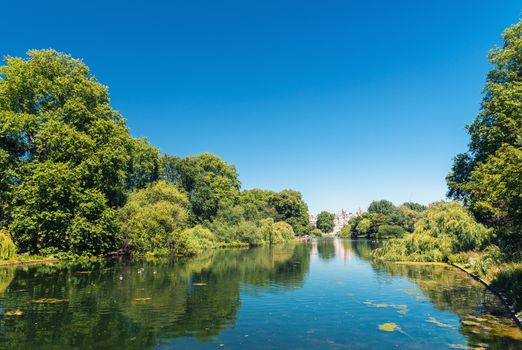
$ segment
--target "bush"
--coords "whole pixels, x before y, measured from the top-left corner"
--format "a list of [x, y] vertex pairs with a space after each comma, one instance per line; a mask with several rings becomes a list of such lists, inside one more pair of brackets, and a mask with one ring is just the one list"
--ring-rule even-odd
[[187, 201], [186, 196], [179, 191], [175, 185], [168, 184], [162, 180], [141, 190], [135, 192], [130, 195], [127, 204], [120, 211], [121, 230], [125, 244], [130, 247], [132, 251], [140, 254], [144, 254], [148, 252], [157, 252], [166, 253], [173, 248], [172, 233], [176, 230], [182, 229], [186, 222], [187, 218]]
[[323, 233], [320, 229], [316, 228], [311, 231], [310, 236], [317, 238], [319, 238], [323, 237]]
[[280, 221], [273, 224], [270, 237], [268, 241], [272, 244], [279, 243], [291, 240], [296, 236], [291, 225], [283, 221]]
[[522, 311], [522, 263], [511, 263], [513, 264], [504, 265], [497, 273], [495, 277], [492, 282], [493, 286], [502, 291], [513, 304], [513, 306], [517, 312]]
[[443, 202], [429, 205], [422, 217], [415, 225], [415, 230], [413, 234], [406, 235], [403, 239], [394, 239], [385, 243], [383, 247], [376, 249], [374, 256], [387, 260], [396, 261], [447, 261], [451, 255], [466, 251], [481, 249], [490, 239], [491, 231], [475, 221], [471, 214], [457, 202]]
[[13, 259], [16, 255], [16, 248], [10, 235], [8, 231], [4, 229], [0, 229], [0, 260], [6, 260]]
[[338, 237], [345, 238], [350, 238], [352, 235], [352, 225], [348, 223], [343, 226], [337, 235]]
[[173, 252], [178, 255], [188, 256], [201, 254], [205, 250], [214, 248], [215, 244], [215, 238], [213, 233], [209, 230], [200, 225], [198, 225], [192, 228], [186, 229], [180, 232], [176, 232], [172, 234], [173, 246]]
[[377, 238], [400, 238], [404, 236], [405, 232], [403, 228], [399, 226], [393, 225], [382, 225], [378, 227]]

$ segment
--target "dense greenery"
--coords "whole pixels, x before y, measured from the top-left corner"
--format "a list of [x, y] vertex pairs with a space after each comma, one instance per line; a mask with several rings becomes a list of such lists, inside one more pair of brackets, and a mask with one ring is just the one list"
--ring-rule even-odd
[[8, 260], [14, 258], [16, 254], [16, 248], [7, 230], [3, 229], [4, 230], [0, 230], [0, 260]]
[[181, 193], [175, 185], [169, 184], [164, 181], [160, 181], [150, 185], [143, 189], [131, 193], [125, 206], [120, 210], [121, 232], [124, 245], [129, 248], [134, 252], [143, 254], [149, 252], [162, 253], [166, 253], [173, 249], [175, 237], [174, 232], [180, 230], [186, 226], [188, 215], [187, 211], [188, 201], [185, 194]]
[[405, 203], [399, 206], [395, 206], [392, 202], [385, 200], [378, 200], [371, 203], [368, 208], [368, 211], [352, 218], [341, 230], [338, 235], [342, 237], [388, 238], [394, 238], [403, 236], [407, 232], [413, 232], [415, 223], [421, 217], [425, 207], [421, 204], [410, 202]]
[[415, 225], [415, 231], [399, 240], [390, 240], [384, 243], [383, 247], [375, 250], [375, 256], [385, 258], [386, 260], [403, 261], [448, 261], [452, 254], [483, 248], [488, 243], [492, 232], [481, 224], [477, 223], [469, 211], [456, 202], [441, 202], [430, 205]]
[[[171, 252], [193, 254], [200, 252], [203, 245], [213, 246], [214, 241], [255, 245], [289, 239], [291, 231], [301, 235], [309, 232], [308, 210], [299, 192], [287, 190], [278, 193], [256, 190], [241, 192], [238, 174], [234, 166], [209, 153], [183, 158], [168, 155], [160, 156], [159, 151], [143, 139], [132, 137], [123, 117], [111, 107], [107, 87], [97, 81], [83, 62], [53, 50], [28, 51], [28, 59], [8, 57], [0, 68], [0, 229], [6, 229], [20, 253], [43, 254], [96, 255], [118, 250], [130, 250], [138, 254]], [[269, 234], [260, 221], [269, 218], [274, 221]], [[280, 222], [290, 224], [292, 231]]]
[[326, 211], [323, 211], [318, 214], [316, 224], [317, 229], [321, 230], [324, 233], [329, 233], [333, 232], [335, 224], [334, 223], [335, 215]]
[[520, 252], [522, 244], [522, 131], [522, 21], [505, 31], [503, 35], [504, 45], [490, 52], [489, 59], [493, 66], [487, 77], [481, 111], [474, 121], [467, 128], [471, 137], [468, 151], [457, 156], [451, 172], [447, 178], [450, 196], [463, 201], [471, 210], [479, 221], [496, 229], [499, 242], [506, 249], [511, 246], [514, 251]]

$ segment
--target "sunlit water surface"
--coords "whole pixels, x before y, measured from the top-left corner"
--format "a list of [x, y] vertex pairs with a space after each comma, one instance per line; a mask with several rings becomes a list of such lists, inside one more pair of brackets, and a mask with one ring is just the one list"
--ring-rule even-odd
[[0, 349], [314, 349], [446, 349], [457, 348], [522, 349], [522, 334], [505, 314], [505, 310], [495, 297], [481, 285], [455, 269], [441, 266], [415, 266], [375, 263], [371, 259], [372, 242], [324, 239], [317, 241], [252, 249], [217, 250], [204, 257], [181, 261], [169, 260], [153, 262], [111, 261], [96, 265], [49, 265], [0, 269]]

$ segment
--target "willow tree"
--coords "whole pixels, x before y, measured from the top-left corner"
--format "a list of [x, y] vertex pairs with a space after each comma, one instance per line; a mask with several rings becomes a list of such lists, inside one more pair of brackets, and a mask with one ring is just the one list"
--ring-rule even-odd
[[467, 128], [471, 138], [467, 152], [456, 156], [452, 170], [447, 178], [449, 189], [448, 196], [461, 200], [469, 206], [479, 221], [496, 227], [501, 237], [509, 237], [520, 243], [522, 236], [522, 119], [522, 21], [505, 30], [503, 37], [503, 46], [490, 51], [489, 59], [493, 66], [487, 77], [481, 110], [477, 117]]

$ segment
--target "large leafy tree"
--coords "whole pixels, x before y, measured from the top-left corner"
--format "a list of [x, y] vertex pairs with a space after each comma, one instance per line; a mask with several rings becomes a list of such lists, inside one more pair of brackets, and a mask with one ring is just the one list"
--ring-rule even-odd
[[[145, 186], [140, 177], [150, 179], [154, 177], [154, 164], [139, 165], [144, 158], [147, 163], [154, 163], [154, 152], [147, 148], [144, 142], [132, 140], [124, 120], [111, 106], [107, 87], [97, 81], [83, 62], [53, 50], [28, 51], [28, 59], [7, 57], [0, 71], [0, 194], [1, 198], [0, 219], [3, 226], [8, 226], [21, 252], [37, 253], [48, 248], [64, 251], [100, 253], [116, 246], [115, 208], [125, 202], [125, 191], [131, 186]], [[134, 159], [133, 155], [138, 148], [142, 151], [139, 159]], [[135, 177], [129, 178], [129, 172]]]
[[316, 224], [317, 228], [321, 230], [321, 231], [325, 233], [329, 233], [333, 232], [335, 224], [334, 225], [335, 215], [332, 213], [330, 213], [326, 211], [323, 211], [318, 214]]
[[164, 157], [162, 161], [163, 165], [162, 177], [169, 181], [174, 182], [188, 194], [191, 214], [191, 221], [198, 223], [213, 219], [216, 215], [221, 207], [238, 203], [239, 197], [240, 183], [235, 166], [228, 164], [217, 156], [209, 153], [204, 153], [186, 158]]
[[449, 189], [448, 195], [469, 205], [473, 212], [480, 221], [496, 227], [502, 232], [521, 232], [521, 209], [522, 187], [520, 181], [520, 157], [522, 130], [522, 21], [504, 31], [504, 45], [490, 52], [489, 59], [494, 67], [488, 74], [480, 113], [467, 128], [471, 137], [468, 152], [456, 156], [452, 170], [447, 178]]
[[284, 190], [275, 194], [270, 200], [270, 203], [276, 211], [276, 221], [284, 221], [290, 224], [297, 235], [304, 235], [311, 231], [311, 225], [309, 220], [308, 205], [303, 201], [301, 193], [293, 190]]

